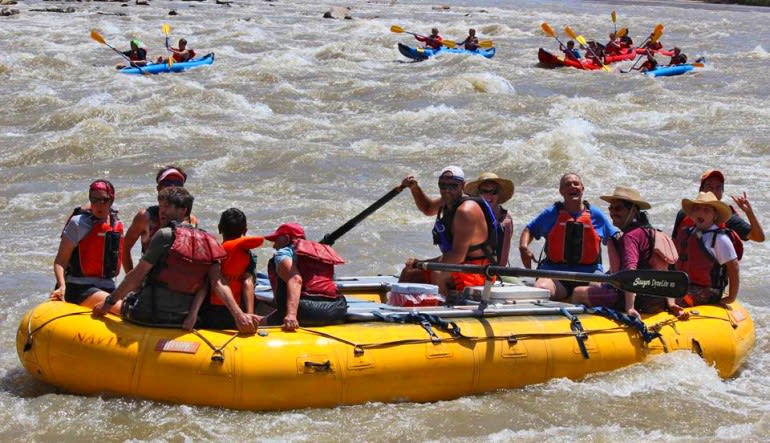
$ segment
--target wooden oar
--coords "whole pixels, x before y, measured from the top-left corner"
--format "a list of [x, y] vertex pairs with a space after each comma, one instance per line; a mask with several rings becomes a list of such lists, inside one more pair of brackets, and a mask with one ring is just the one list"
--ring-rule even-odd
[[397, 186], [367, 208], [330, 234], [326, 234], [320, 242], [332, 246], [337, 239], [355, 227], [359, 223], [395, 197], [403, 190], [403, 186]]
[[[428, 38], [426, 36], [405, 30], [401, 27], [397, 25], [392, 25], [390, 28], [391, 32], [398, 33], [405, 33], [410, 34], [414, 36], [418, 36], [422, 38]], [[449, 40], [442, 40], [442, 44], [450, 48], [455, 48], [457, 45], [455, 41]]]
[[689, 285], [689, 279], [686, 273], [679, 271], [637, 270], [622, 271], [612, 274], [601, 274], [529, 269], [488, 265], [490, 266], [458, 264], [451, 264], [432, 262], [417, 262], [415, 266], [424, 270], [429, 270], [466, 273], [493, 276], [530, 277], [585, 282], [598, 282], [607, 283], [618, 289], [645, 295], [664, 297], [680, 297], [686, 295]]
[[604, 64], [599, 58], [590, 46], [588, 46], [587, 42], [582, 35], [577, 35], [568, 25], [565, 29], [565, 33], [575, 40], [576, 40], [583, 46], [587, 48], [587, 49], [601, 65], [601, 69], [607, 72], [611, 72], [612, 68], [608, 65]]
[[173, 55], [174, 54], [170, 47], [169, 43], [170, 29], [170, 25], [166, 24], [162, 24], [162, 32], [165, 36], [165, 46], [167, 50], [170, 54], [167, 61], [168, 67], [170, 70], [175, 62]]
[[117, 53], [127, 61], [129, 62], [130, 66], [137, 68], [142, 75], [148, 75], [148, 73], [144, 71], [141, 67], [137, 65], [127, 56], [122, 52], [112, 46], [108, 44], [101, 34], [96, 30], [92, 29], [90, 36], [94, 40], [108, 47]]

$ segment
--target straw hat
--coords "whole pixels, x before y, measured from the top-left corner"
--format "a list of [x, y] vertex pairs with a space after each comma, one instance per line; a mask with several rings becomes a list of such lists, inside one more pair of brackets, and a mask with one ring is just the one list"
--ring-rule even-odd
[[642, 199], [639, 192], [633, 188], [621, 186], [617, 186], [611, 195], [600, 196], [601, 199], [609, 203], [613, 200], [621, 200], [630, 202], [638, 207], [642, 210], [650, 209], [651, 205]]
[[475, 196], [479, 196], [479, 186], [484, 182], [492, 182], [496, 183], [499, 189], [498, 198], [498, 204], [501, 204], [511, 199], [514, 192], [514, 183], [510, 180], [501, 178], [494, 173], [488, 172], [483, 172], [476, 181], [468, 182], [465, 186], [465, 192], [470, 195]]
[[714, 223], [718, 224], [726, 222], [731, 216], [732, 212], [729, 206], [717, 199], [715, 195], [711, 192], [699, 192], [695, 200], [683, 199], [682, 202], [682, 209], [691, 219], [695, 219], [691, 214], [694, 205], [698, 204], [711, 206], [717, 211], [717, 217]]

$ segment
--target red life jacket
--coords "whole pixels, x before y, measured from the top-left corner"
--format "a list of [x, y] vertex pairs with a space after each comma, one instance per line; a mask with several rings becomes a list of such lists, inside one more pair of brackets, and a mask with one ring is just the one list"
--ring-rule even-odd
[[121, 267], [121, 260], [124, 241], [124, 226], [117, 216], [117, 212], [111, 209], [107, 220], [101, 220], [94, 217], [92, 212], [76, 207], [68, 220], [77, 215], [89, 217], [93, 220], [93, 226], [87, 235], [76, 245], [69, 262], [66, 274], [75, 277], [113, 278], [118, 275]]
[[[264, 241], [264, 237], [247, 237], [246, 236], [223, 242], [222, 246], [228, 255], [221, 264], [221, 272], [232, 292], [236, 302], [240, 307], [243, 289], [242, 275], [247, 269], [250, 263], [251, 258], [250, 249], [256, 248], [262, 245]], [[213, 305], [225, 305], [213, 291], [210, 295], [210, 303]]]
[[[303, 239], [297, 239], [293, 243], [297, 259], [297, 267], [302, 279], [302, 287], [301, 296], [321, 296], [331, 298], [336, 298], [340, 296], [334, 278], [334, 265], [344, 263], [344, 261], [331, 246]], [[275, 292], [285, 291], [286, 284], [277, 275], [274, 259], [271, 260], [268, 266], [268, 273], [272, 287]]]
[[193, 295], [206, 284], [206, 280], [209, 269], [214, 263], [219, 262], [228, 255], [214, 236], [200, 229], [187, 225], [172, 224], [172, 230], [174, 239], [171, 247], [164, 261], [153, 269], [150, 280], [150, 285], [162, 285], [175, 292]]
[[590, 210], [590, 206], [587, 201], [583, 201], [585, 208], [581, 214], [576, 218], [566, 211], [562, 202], [558, 202], [554, 205], [558, 208], [557, 221], [547, 235], [545, 248], [547, 259], [552, 263], [569, 264], [573, 265], [578, 264], [587, 265], [599, 263], [601, 259], [601, 238], [593, 225]]
[[[718, 263], [716, 259], [706, 248], [701, 239], [695, 233], [695, 227], [681, 229], [676, 241], [679, 258], [675, 265], [676, 270], [687, 272], [691, 284], [698, 286], [714, 288], [722, 291], [728, 283], [727, 278], [726, 266]], [[743, 251], [742, 246], [738, 248], [736, 241], [741, 242], [735, 232], [726, 228], [720, 228], [703, 232], [711, 232], [715, 234], [712, 238], [712, 248], [716, 241], [716, 237], [721, 233], [728, 235], [736, 250], [738, 261], [742, 258]]]

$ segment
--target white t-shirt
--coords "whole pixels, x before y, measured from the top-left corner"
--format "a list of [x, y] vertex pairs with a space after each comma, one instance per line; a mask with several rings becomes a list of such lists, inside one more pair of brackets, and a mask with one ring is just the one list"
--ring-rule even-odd
[[[733, 260], [737, 259], [737, 254], [728, 234], [713, 232], [702, 232], [701, 240], [707, 250], [717, 261], [721, 265]], [[718, 226], [714, 224], [706, 231], [717, 230]], [[696, 235], [700, 235], [701, 231], [696, 231]], [[715, 242], [713, 239], [714, 235], [717, 235]]]

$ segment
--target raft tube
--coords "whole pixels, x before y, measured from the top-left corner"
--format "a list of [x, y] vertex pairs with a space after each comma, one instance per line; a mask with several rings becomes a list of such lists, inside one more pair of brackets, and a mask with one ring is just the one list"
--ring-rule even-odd
[[211, 65], [214, 61], [214, 53], [210, 53], [202, 57], [193, 59], [185, 62], [174, 62], [170, 69], [167, 63], [159, 63], [149, 64], [140, 68], [136, 67], [128, 67], [120, 69], [119, 72], [125, 74], [157, 74], [173, 72], [182, 72], [194, 68], [206, 65]]
[[434, 56], [446, 53], [457, 54], [465, 54], [480, 55], [486, 58], [493, 58], [497, 50], [494, 48], [480, 48], [473, 51], [458, 47], [454, 48], [450, 48], [443, 46], [437, 49], [416, 47], [411, 47], [401, 43], [398, 43], [398, 49], [401, 54], [408, 58], [415, 60], [422, 61]]

